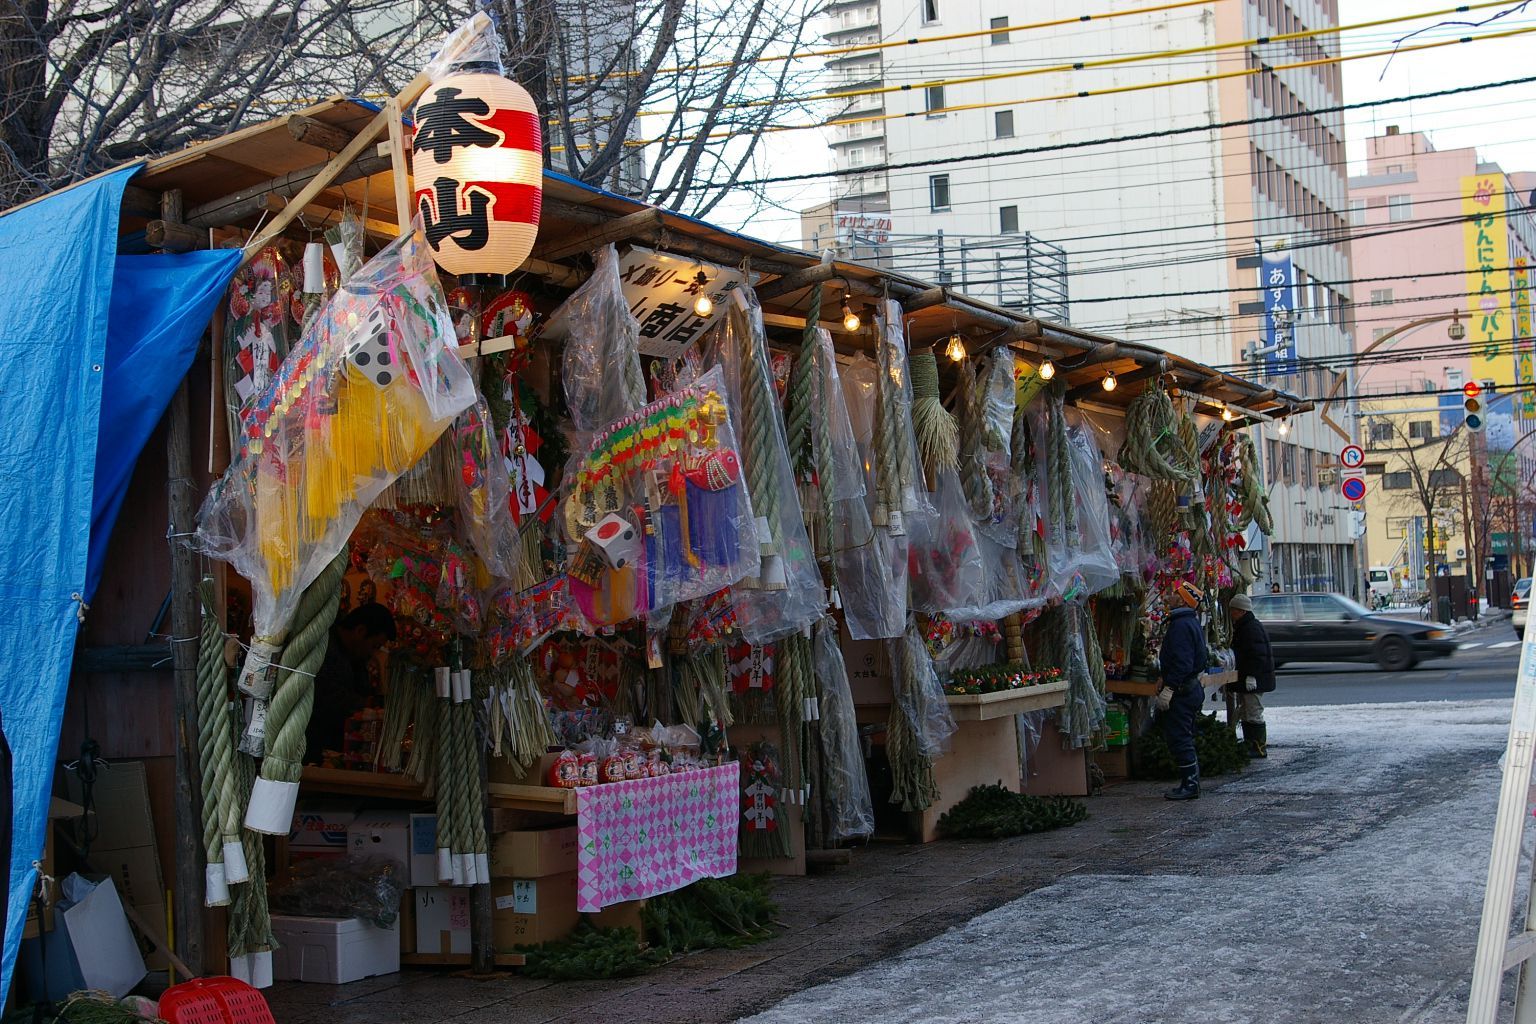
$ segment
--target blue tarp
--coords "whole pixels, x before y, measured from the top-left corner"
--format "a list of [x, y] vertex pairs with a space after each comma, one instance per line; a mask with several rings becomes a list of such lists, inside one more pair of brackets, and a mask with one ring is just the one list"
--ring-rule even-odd
[[238, 252], [203, 253], [185, 257], [117, 257], [118, 214], [124, 185], [138, 168], [129, 166], [0, 217], [0, 277], [7, 285], [7, 300], [0, 305], [0, 610], [0, 714], [14, 754], [13, 835], [0, 998], [8, 991], [43, 839], [62, 713], [87, 580], [99, 577], [100, 558], [136, 458], [187, 366], [213, 304], [238, 262]]

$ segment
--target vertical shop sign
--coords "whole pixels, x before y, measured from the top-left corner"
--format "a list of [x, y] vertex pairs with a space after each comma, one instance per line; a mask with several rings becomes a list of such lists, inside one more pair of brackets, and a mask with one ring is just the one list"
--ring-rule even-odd
[[1470, 379], [1492, 381], [1501, 387], [1516, 384], [1516, 358], [1513, 348], [1515, 318], [1509, 306], [1512, 292], [1507, 224], [1506, 193], [1501, 175], [1474, 175], [1461, 178], [1465, 267], [1468, 304], [1468, 340], [1471, 346]]
[[1269, 374], [1288, 374], [1296, 371], [1297, 356], [1294, 343], [1295, 273], [1291, 256], [1287, 251], [1263, 253], [1261, 267], [1261, 286], [1263, 290], [1265, 346], [1271, 350], [1266, 358], [1266, 369]]

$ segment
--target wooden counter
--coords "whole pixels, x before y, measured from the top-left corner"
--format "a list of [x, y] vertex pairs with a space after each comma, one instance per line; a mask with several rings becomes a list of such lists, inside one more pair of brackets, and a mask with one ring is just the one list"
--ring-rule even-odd
[[[426, 801], [422, 787], [406, 775], [305, 766], [300, 783], [307, 793], [409, 801]], [[490, 807], [571, 815], [576, 814], [576, 791], [554, 787], [500, 783], [490, 783], [487, 787]]]
[[1066, 679], [1055, 682], [1033, 685], [1015, 689], [982, 694], [946, 695], [946, 700], [956, 721], [986, 721], [1032, 711], [1064, 706], [1068, 685]]

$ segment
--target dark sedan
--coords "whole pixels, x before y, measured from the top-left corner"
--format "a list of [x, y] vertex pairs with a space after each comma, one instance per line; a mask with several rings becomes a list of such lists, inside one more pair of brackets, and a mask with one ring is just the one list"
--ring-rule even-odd
[[1450, 630], [1437, 623], [1394, 618], [1374, 612], [1342, 595], [1325, 592], [1252, 595], [1253, 609], [1270, 636], [1276, 667], [1286, 662], [1375, 662], [1382, 670], [1401, 671], [1413, 667], [1419, 660], [1449, 656], [1459, 647]]

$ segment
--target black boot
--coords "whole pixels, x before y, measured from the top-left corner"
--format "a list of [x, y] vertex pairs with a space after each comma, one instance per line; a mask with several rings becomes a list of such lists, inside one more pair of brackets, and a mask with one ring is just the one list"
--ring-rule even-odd
[[1164, 794], [1165, 799], [1177, 801], [1199, 799], [1200, 792], [1198, 764], [1181, 767], [1182, 777], [1180, 785]]
[[1263, 723], [1243, 722], [1243, 735], [1247, 751], [1251, 758], [1262, 759], [1267, 758], [1267, 726]]

